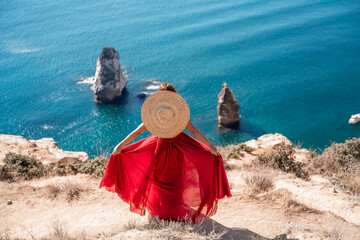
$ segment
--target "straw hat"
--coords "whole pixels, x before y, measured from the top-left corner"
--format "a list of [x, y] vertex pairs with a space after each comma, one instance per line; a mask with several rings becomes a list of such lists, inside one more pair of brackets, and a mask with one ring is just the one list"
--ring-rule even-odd
[[184, 99], [178, 94], [172, 91], [163, 90], [154, 93], [149, 96], [144, 102], [141, 109], [141, 117], [144, 124], [147, 130], [152, 134], [158, 137], [163, 138], [172, 138], [176, 136], [185, 129], [190, 119], [190, 111], [188, 105]]

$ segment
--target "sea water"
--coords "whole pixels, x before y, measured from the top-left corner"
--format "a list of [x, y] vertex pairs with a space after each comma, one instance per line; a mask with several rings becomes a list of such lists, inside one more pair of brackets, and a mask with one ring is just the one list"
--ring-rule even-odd
[[[173, 83], [178, 93], [189, 103], [192, 123], [215, 145], [221, 145], [242, 142], [269, 133], [281, 133], [292, 141], [314, 149], [327, 147], [332, 141], [342, 142], [351, 137], [360, 137], [360, 125], [348, 125], [350, 115], [360, 112], [360, 4], [358, 0], [337, 1], [323, 0], [267, 1], [263, 0], [193, 1], [104, 1], [80, 0], [74, 1], [13, 0], [0, 2], [0, 133], [21, 135], [29, 139], [52, 137], [66, 150], [82, 150], [92, 155], [102, 154], [105, 149], [110, 150], [141, 123], [141, 107], [144, 100], [136, 96], [142, 90], [157, 91], [146, 87], [145, 83], [151, 80]], [[115, 104], [95, 104], [91, 85], [82, 83], [81, 78], [94, 76], [97, 58], [104, 46], [114, 47], [119, 53], [121, 66], [128, 81], [123, 97]], [[217, 97], [223, 82], [227, 82], [240, 104], [241, 123], [239, 129], [221, 133], [217, 127]], [[134, 141], [150, 136], [150, 132], [146, 131]]]

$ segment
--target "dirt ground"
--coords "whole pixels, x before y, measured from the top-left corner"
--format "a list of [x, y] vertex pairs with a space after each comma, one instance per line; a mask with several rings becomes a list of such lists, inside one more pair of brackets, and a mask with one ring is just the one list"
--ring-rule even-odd
[[[345, 220], [337, 215], [323, 209], [317, 211], [316, 207], [308, 207], [296, 201], [296, 195], [290, 202], [275, 190], [286, 181], [293, 183], [300, 188], [304, 187], [288, 174], [279, 174], [275, 181], [276, 188], [270, 193], [265, 193], [254, 196], [249, 193], [249, 188], [244, 182], [243, 176], [249, 173], [236, 170], [228, 171], [233, 197], [219, 200], [218, 211], [211, 219], [207, 219], [201, 224], [195, 227], [197, 234], [183, 233], [176, 234], [166, 233], [164, 229], [147, 230], [134, 226], [134, 221], [138, 224], [147, 224], [147, 216], [140, 216], [129, 211], [129, 206], [120, 199], [116, 194], [108, 192], [104, 189], [97, 189], [101, 178], [95, 178], [85, 174], [37, 179], [31, 181], [7, 182], [0, 182], [0, 239], [39, 239], [43, 238], [70, 239], [202, 239], [342, 239], [360, 239], [360, 226]], [[308, 192], [314, 191], [309, 187]], [[329, 202], [324, 198], [324, 203]]]

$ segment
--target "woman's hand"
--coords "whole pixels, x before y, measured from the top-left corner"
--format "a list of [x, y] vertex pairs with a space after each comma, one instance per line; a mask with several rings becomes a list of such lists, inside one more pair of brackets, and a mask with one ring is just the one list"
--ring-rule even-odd
[[214, 145], [211, 145], [210, 149], [211, 153], [217, 156], [221, 155], [220, 154], [217, 149]]
[[116, 155], [121, 153], [121, 147], [122, 149], [121, 145], [117, 145], [114, 149], [112, 153], [112, 155], [116, 156]]

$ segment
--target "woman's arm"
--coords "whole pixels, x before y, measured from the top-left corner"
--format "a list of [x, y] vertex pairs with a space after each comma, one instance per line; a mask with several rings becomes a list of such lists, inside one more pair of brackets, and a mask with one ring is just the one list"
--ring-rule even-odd
[[122, 141], [115, 147], [113, 153], [111, 154], [115, 155], [120, 153], [122, 148], [125, 146], [133, 140], [139, 135], [146, 130], [146, 129], [143, 123], [142, 123], [133, 131]]
[[202, 133], [197, 129], [195, 127], [191, 122], [190, 120], [186, 127], [193, 135], [203, 143], [209, 147], [211, 151], [214, 155], [220, 155], [220, 154], [217, 149]]

